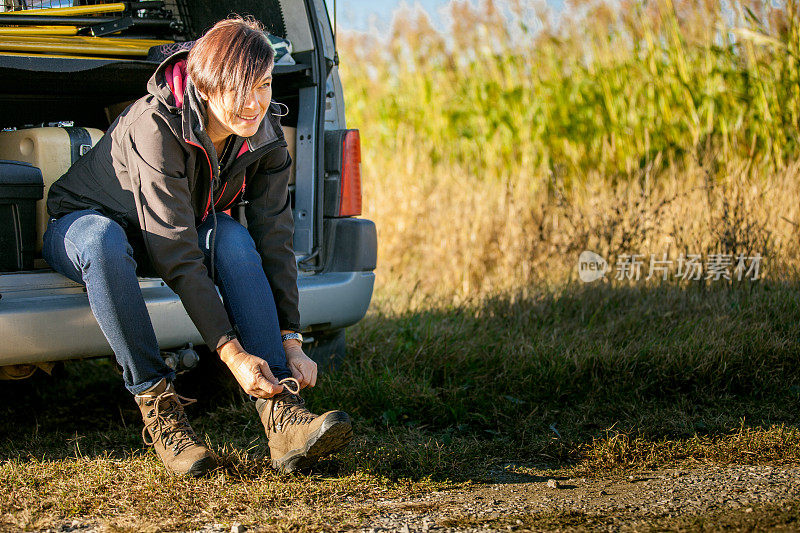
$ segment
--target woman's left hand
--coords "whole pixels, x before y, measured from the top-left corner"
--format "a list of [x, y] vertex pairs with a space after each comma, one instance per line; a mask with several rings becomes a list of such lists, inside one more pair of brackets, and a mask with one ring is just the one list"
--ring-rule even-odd
[[294, 340], [285, 342], [284, 346], [287, 362], [294, 378], [299, 382], [301, 388], [308, 386], [314, 387], [317, 379], [317, 364], [303, 352], [301, 343]]

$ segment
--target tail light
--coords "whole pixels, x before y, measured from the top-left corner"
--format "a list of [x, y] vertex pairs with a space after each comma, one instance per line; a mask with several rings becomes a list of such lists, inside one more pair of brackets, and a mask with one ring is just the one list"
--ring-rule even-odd
[[326, 131], [325, 168], [326, 172], [324, 196], [325, 200], [324, 212], [326, 217], [347, 217], [358, 216], [362, 214], [360, 133], [357, 129]]
[[344, 136], [342, 148], [342, 162], [339, 211], [339, 216], [359, 216], [362, 212], [361, 179], [361, 159], [360, 136], [359, 130], [348, 130]]

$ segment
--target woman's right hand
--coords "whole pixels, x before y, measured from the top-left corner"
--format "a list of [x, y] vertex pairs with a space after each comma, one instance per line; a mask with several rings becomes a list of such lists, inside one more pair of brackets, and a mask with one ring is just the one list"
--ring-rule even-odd
[[269, 398], [283, 390], [283, 385], [278, 384], [266, 361], [245, 351], [237, 339], [230, 341], [218, 349], [221, 360], [226, 364], [246, 394], [259, 398]]

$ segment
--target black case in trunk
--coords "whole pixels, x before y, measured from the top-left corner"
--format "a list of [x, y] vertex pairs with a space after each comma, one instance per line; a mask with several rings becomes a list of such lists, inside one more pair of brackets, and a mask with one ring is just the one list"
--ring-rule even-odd
[[40, 169], [24, 162], [0, 160], [0, 272], [6, 272], [32, 269], [36, 250], [36, 202], [43, 198], [44, 183]]

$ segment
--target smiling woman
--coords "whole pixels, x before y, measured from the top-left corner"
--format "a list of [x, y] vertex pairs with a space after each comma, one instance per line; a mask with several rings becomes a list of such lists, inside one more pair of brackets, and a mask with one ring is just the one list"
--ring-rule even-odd
[[[175, 374], [163, 361], [137, 278], [137, 267], [152, 269], [177, 295], [208, 346], [215, 348], [244, 391], [257, 399], [256, 408], [267, 434], [274, 467], [289, 471], [312, 465], [319, 457], [344, 447], [353, 435], [347, 414], [335, 410], [318, 417], [304, 408], [299, 389], [316, 384], [317, 366], [302, 350], [298, 306], [297, 271], [292, 245], [293, 225], [288, 189], [291, 160], [271, 98], [271, 76], [274, 52], [259, 22], [237, 17], [218, 22], [189, 51], [176, 52], [162, 63], [148, 82], [148, 94], [132, 104], [117, 118], [99, 142], [50, 188], [47, 205], [51, 219], [44, 237], [43, 256], [54, 269], [86, 287], [91, 309], [118, 360], [126, 386], [143, 412], [145, 442], [152, 444], [170, 471], [198, 476], [217, 466], [215, 457], [197, 438], [182, 409], [189, 401], [176, 393], [171, 382]], [[243, 205], [247, 228], [223, 211], [238, 202]]]

